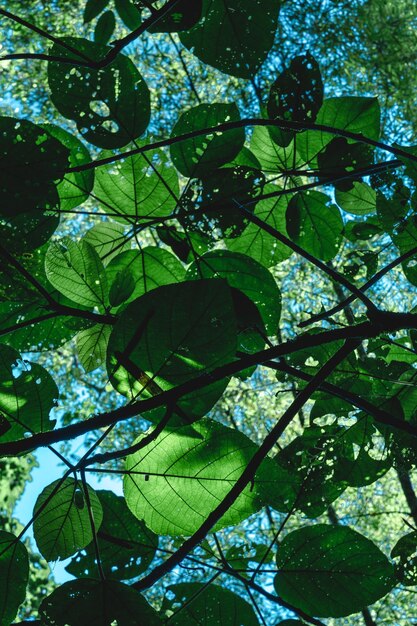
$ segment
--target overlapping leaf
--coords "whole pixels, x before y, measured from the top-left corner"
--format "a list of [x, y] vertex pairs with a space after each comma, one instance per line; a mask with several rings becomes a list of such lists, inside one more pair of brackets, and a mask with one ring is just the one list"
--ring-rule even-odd
[[[35, 520], [33, 527], [35, 539], [40, 553], [49, 561], [67, 558], [86, 546], [93, 540], [93, 531], [87, 504], [82, 484], [71, 478], [67, 478], [63, 481], [57, 480], [50, 484], [42, 491], [37, 500], [34, 509]], [[101, 504], [93, 489], [88, 488], [91, 510], [96, 532], [100, 527], [103, 515]]]
[[[124, 482], [124, 492], [127, 504], [135, 516], [145, 521], [146, 525], [159, 534], [178, 535], [192, 535], [228, 493], [242, 473], [257, 450], [257, 446], [243, 434], [211, 420], [203, 420], [192, 426], [186, 426], [175, 429], [167, 429], [150, 444], [127, 458]], [[269, 459], [265, 459], [257, 472], [251, 485], [247, 486], [217, 524], [216, 528], [237, 524], [267, 503], [271, 503], [280, 510], [288, 510], [294, 497], [293, 486], [289, 473]]]
[[[75, 64], [53, 61], [48, 64], [48, 77], [52, 102], [62, 115], [76, 122], [79, 131], [86, 140], [102, 148], [120, 148], [142, 135], [148, 125], [150, 117], [150, 100], [149, 91], [142, 77], [132, 62], [124, 55], [118, 54], [117, 58], [109, 65], [101, 69], [86, 67]], [[77, 51], [77, 55], [55, 43], [51, 50], [52, 56], [78, 60], [97, 61], [102, 59], [111, 48], [84, 39], [72, 37], [65, 37], [61, 40]]]
[[[107, 579], [128, 580], [137, 576], [146, 570], [154, 558], [158, 542], [157, 536], [145, 526], [143, 522], [134, 517], [128, 508], [124, 499], [110, 491], [100, 490], [97, 494], [103, 507], [103, 520], [97, 538], [102, 569]], [[71, 574], [77, 577], [95, 577], [97, 572], [97, 564], [94, 546], [90, 544], [81, 552], [76, 555], [66, 569]]]
[[40, 615], [44, 626], [112, 626], [115, 622], [119, 626], [163, 626], [157, 614], [140, 594], [130, 587], [119, 582], [108, 580], [102, 581], [91, 579], [85, 579], [66, 582], [54, 591], [51, 595], [44, 599], [40, 607]]
[[318, 524], [313, 526], [301, 528], [288, 534], [279, 545], [277, 555], [277, 564], [279, 571], [275, 579], [275, 586], [278, 594], [286, 601], [314, 616], [333, 617], [342, 617], [359, 611], [387, 594], [395, 584], [394, 569], [388, 560], [374, 543], [349, 527]]

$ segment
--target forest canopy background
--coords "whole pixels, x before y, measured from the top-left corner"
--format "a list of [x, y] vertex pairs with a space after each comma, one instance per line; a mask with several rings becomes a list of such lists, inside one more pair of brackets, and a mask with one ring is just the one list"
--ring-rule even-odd
[[[33, 2], [7, 1], [0, 9], [2, 28], [0, 71], [2, 86], [0, 202], [0, 622], [63, 626], [160, 624], [289, 625], [409, 624], [414, 616], [417, 552], [417, 499], [414, 488], [417, 459], [416, 166], [416, 94], [417, 10], [414, 1], [180, 0], [151, 1], [107, 0]], [[30, 515], [16, 519], [16, 506], [35, 471], [51, 474]], [[64, 561], [66, 574], [50, 575], [56, 561]]]

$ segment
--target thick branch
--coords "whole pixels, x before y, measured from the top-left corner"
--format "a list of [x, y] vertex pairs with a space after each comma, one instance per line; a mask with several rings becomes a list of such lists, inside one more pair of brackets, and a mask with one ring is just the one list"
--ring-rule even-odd
[[[407, 313], [393, 313], [380, 311], [380, 318], [371, 322], [364, 322], [355, 326], [328, 330], [312, 335], [308, 334], [302, 335], [276, 346], [251, 354], [221, 366], [208, 373], [204, 373], [185, 383], [148, 399], [135, 402], [110, 412], [98, 415], [75, 424], [49, 432], [40, 433], [26, 439], [13, 442], [0, 443], [0, 455], [14, 455], [40, 447], [77, 437], [91, 431], [103, 428], [130, 418], [146, 411], [177, 402], [182, 396], [205, 387], [219, 380], [232, 376], [249, 367], [308, 348], [329, 343], [338, 340], [373, 338], [384, 332], [394, 332], [405, 329], [417, 328], [417, 314]], [[401, 429], [417, 437], [417, 427], [404, 421]]]
[[[367, 138], [361, 134], [325, 125], [303, 122], [299, 122], [276, 119], [277, 120], [256, 118], [243, 118], [243, 119], [231, 122], [226, 122], [213, 127], [198, 129], [177, 136], [164, 139], [124, 152], [76, 166], [67, 169], [66, 172], [78, 172], [83, 171], [118, 161], [127, 157], [159, 148], [167, 147], [180, 142], [206, 135], [214, 134], [248, 126], [257, 126], [266, 127], [270, 126], [293, 131], [315, 130], [325, 132], [335, 136], [340, 136], [361, 143], [375, 147], [393, 154], [398, 157], [406, 158], [417, 163], [417, 156], [409, 153], [401, 148], [393, 146]], [[400, 161], [396, 166], [403, 165]]]

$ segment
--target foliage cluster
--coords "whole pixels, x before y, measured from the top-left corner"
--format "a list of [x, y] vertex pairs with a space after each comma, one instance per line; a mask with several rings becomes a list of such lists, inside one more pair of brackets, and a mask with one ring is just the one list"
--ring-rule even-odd
[[[0, 62], [46, 65], [50, 101], [56, 112], [40, 122], [6, 115], [0, 117], [1, 167], [0, 397], [1, 511], [0, 550], [0, 622], [5, 625], [34, 618], [43, 626], [198, 624], [232, 626], [377, 623], [404, 590], [417, 585], [417, 503], [411, 476], [417, 464], [417, 314], [410, 303], [417, 284], [416, 149], [382, 141], [380, 105], [376, 97], [353, 95], [325, 97], [320, 65], [308, 50], [291, 58], [271, 80], [264, 100], [254, 79], [274, 46], [280, 10], [277, 0], [170, 0], [133, 3], [129, 0], [88, 0], [83, 9], [83, 23], [93, 26], [91, 39], [54, 33], [7, 9], [0, 10], [8, 25], [40, 39], [34, 51], [11, 50]], [[128, 52], [143, 37], [154, 39], [162, 63], [165, 42], [195, 58], [205, 72], [247, 85], [261, 101], [257, 115], [246, 102], [223, 95], [202, 101], [184, 63], [191, 96], [171, 93], [182, 108], [175, 119], [155, 110], [155, 93]], [[364, 489], [386, 485], [387, 476], [404, 495], [411, 521], [394, 542], [338, 517], [337, 502], [361, 497]], [[66, 469], [38, 495], [32, 517], [22, 526], [13, 519], [14, 506], [39, 448], [49, 448]], [[64, 382], [56, 373], [57, 361], [74, 388], [107, 384], [91, 414], [72, 415]], [[253, 398], [255, 419], [227, 420], [227, 396], [237, 386]], [[45, 577], [46, 564], [65, 558], [71, 579], [51, 590]], [[123, 479], [123, 496], [90, 486], [88, 476], [111, 475]], [[269, 411], [264, 413], [257, 385], [261, 378], [275, 395]], [[405, 294], [400, 304], [384, 293], [393, 275]], [[301, 276], [316, 288], [312, 301], [303, 300]], [[26, 598], [37, 584], [44, 592], [39, 606]], [[23, 538], [31, 526], [39, 555]], [[79, 438], [86, 443], [77, 457], [73, 441]], [[409, 619], [407, 603], [401, 604], [401, 619]], [[290, 293], [286, 273], [298, 287]]]

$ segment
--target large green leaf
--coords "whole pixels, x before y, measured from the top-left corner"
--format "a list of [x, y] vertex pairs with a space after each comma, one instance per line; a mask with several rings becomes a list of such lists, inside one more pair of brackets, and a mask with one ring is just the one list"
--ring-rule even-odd
[[[102, 568], [106, 578], [121, 580], [128, 580], [137, 576], [146, 570], [154, 558], [158, 542], [157, 536], [145, 526], [143, 522], [134, 517], [128, 508], [124, 499], [110, 491], [100, 490], [97, 494], [103, 507], [103, 521], [98, 534], [97, 540]], [[97, 564], [94, 546], [90, 544], [81, 552], [76, 555], [66, 569], [71, 574], [77, 577], [94, 577], [97, 573]]]
[[361, 182], [354, 182], [352, 188], [346, 191], [336, 190], [335, 198], [339, 206], [345, 211], [351, 214], [358, 215], [373, 213], [376, 211], [376, 192], [372, 187], [365, 183]]
[[272, 335], [276, 334], [279, 322], [281, 309], [281, 295], [278, 287], [271, 273], [255, 260], [246, 255], [225, 250], [217, 250], [206, 253], [202, 256], [188, 268], [186, 278], [193, 279], [217, 277], [225, 279], [230, 286], [240, 290], [257, 305], [267, 331]]
[[107, 302], [107, 282], [103, 265], [96, 251], [87, 241], [83, 240], [76, 242], [67, 237], [63, 238], [50, 244], [45, 259], [46, 276], [52, 285], [61, 293], [75, 302], [90, 307], [99, 306], [104, 307]]
[[62, 143], [43, 128], [32, 123], [27, 120], [8, 117], [0, 117], [0, 215], [9, 218], [14, 216], [18, 213], [44, 209], [51, 203], [51, 193], [55, 192], [55, 181], [61, 179], [68, 164], [69, 151]]
[[[53, 482], [44, 489], [37, 499], [34, 509], [35, 520], [33, 526], [34, 536], [40, 553], [49, 561], [67, 558], [86, 546], [93, 540], [93, 532], [82, 483], [67, 477], [61, 484], [59, 480]], [[100, 527], [103, 515], [101, 504], [93, 489], [88, 487], [89, 498], [96, 532]]]
[[[325, 99], [314, 123], [359, 134], [374, 140], [378, 140], [380, 132], [380, 110], [377, 98], [346, 96], [342, 97], [336, 97]], [[335, 135], [322, 131], [309, 130], [297, 136], [297, 149], [304, 160], [313, 167], [317, 167], [317, 155], [334, 139]]]
[[260, 126], [255, 126], [251, 137], [250, 144], [251, 150], [261, 165], [264, 171], [273, 173], [287, 171], [291, 171], [303, 165], [303, 161], [296, 152], [295, 147], [295, 142], [291, 142], [285, 146], [278, 145], [274, 139], [276, 133], [276, 129], [272, 127]]
[[341, 617], [358, 612], [388, 593], [396, 583], [393, 566], [374, 543], [349, 527], [319, 524], [296, 530], [287, 535], [278, 547], [277, 558], [278, 573], [275, 579], [275, 585], [277, 592], [283, 599], [311, 615], [326, 617]]
[[110, 325], [96, 324], [94, 326], [80, 331], [76, 336], [76, 341], [77, 351], [80, 362], [83, 367], [85, 372], [89, 372], [93, 371], [102, 365], [105, 361], [108, 342], [112, 329]]
[[[238, 128], [223, 132], [212, 132], [174, 143], [170, 147], [171, 158], [175, 166], [184, 176], [191, 177], [202, 176], [229, 162], [235, 158], [242, 148], [245, 140], [245, 132], [243, 128]], [[239, 111], [236, 104], [213, 103], [215, 104], [201, 104], [183, 113], [173, 128], [171, 136], [176, 137], [195, 131], [213, 128], [222, 123], [239, 121], [240, 117]]]
[[40, 617], [44, 626], [113, 626], [116, 622], [118, 626], [163, 626], [157, 614], [141, 595], [130, 587], [119, 582], [109, 580], [101, 581], [90, 579], [84, 579], [67, 582], [60, 586], [50, 595], [42, 601], [40, 608]]
[[[266, 267], [271, 267], [287, 259], [292, 254], [292, 250], [287, 246], [279, 241], [256, 224], [250, 223], [241, 234], [239, 237], [227, 241], [227, 245], [228, 249], [234, 252], [239, 252], [251, 257]], [[281, 196], [277, 196], [261, 200], [257, 204], [254, 212], [255, 216], [276, 230], [287, 236], [286, 214], [289, 200], [289, 196], [285, 195]], [[265, 188], [265, 193], [272, 193], [279, 192], [280, 188], [272, 184], [268, 184]]]
[[23, 543], [16, 538], [13, 534], [0, 530], [0, 621], [4, 626], [8, 626], [13, 620], [16, 615], [19, 605], [25, 600], [26, 592], [26, 587], [29, 575], [29, 563], [27, 550]]
[[109, 221], [104, 221], [96, 224], [86, 232], [83, 239], [94, 248], [104, 265], [106, 266], [112, 259], [123, 251], [129, 249], [131, 244], [125, 233], [125, 229], [120, 223]]
[[298, 192], [288, 203], [286, 217], [288, 234], [292, 240], [314, 256], [325, 261], [331, 260], [336, 254], [340, 246], [343, 227], [343, 222], [338, 207], [332, 203], [327, 195], [316, 191]]
[[[175, 208], [178, 202], [179, 193], [178, 176], [176, 171], [168, 161], [166, 154], [161, 150], [155, 150], [131, 156], [112, 164], [97, 169], [94, 192], [104, 211], [113, 213], [112, 218], [125, 223], [143, 218], [168, 216]], [[101, 155], [104, 157], [111, 156], [111, 152], [107, 151]]]
[[49, 414], [56, 405], [59, 394], [58, 389], [52, 377], [41, 365], [24, 360], [16, 350], [8, 346], [0, 344], [0, 414], [3, 420], [0, 436], [3, 441], [11, 441], [22, 438], [28, 433], [37, 433], [51, 430], [55, 424], [55, 420], [49, 420]]
[[112, 36], [115, 29], [116, 23], [115, 16], [112, 10], [108, 10], [103, 13], [98, 20], [95, 28], [94, 35], [94, 41], [102, 45], [106, 45], [109, 41]]
[[166, 32], [175, 32], [187, 30], [194, 26], [201, 17], [203, 0], [179, 0], [170, 11], [149, 28], [148, 31], [153, 33]]
[[112, 287], [121, 275], [128, 273], [133, 277], [134, 283], [134, 288], [130, 295], [123, 301], [126, 303], [131, 302], [140, 296], [158, 287], [169, 284], [180, 282], [184, 279], [185, 273], [185, 269], [179, 260], [166, 250], [162, 248], [148, 246], [138, 250], [131, 250], [121, 253], [110, 262], [106, 269], [108, 284]]
[[226, 588], [211, 584], [207, 585], [199, 583], [183, 583], [169, 586], [167, 590], [169, 595], [164, 598], [162, 609], [170, 616], [169, 623], [173, 626], [189, 626], [189, 624], [197, 624], [201, 626], [260, 626], [255, 613], [251, 605], [242, 598]]
[[180, 38], [183, 44], [193, 51], [202, 61], [219, 69], [225, 73], [244, 78], [251, 78], [265, 59], [273, 43], [276, 29], [276, 25], [280, 4], [279, 0], [208, 0], [203, 0], [203, 7], [202, 18], [190, 31], [180, 33]]
[[142, 21], [141, 18], [141, 12], [139, 8], [137, 3], [135, 3], [131, 0], [115, 0], [115, 7], [118, 14], [120, 18], [128, 29], [133, 30], [139, 27]]
[[[289, 67], [282, 72], [271, 86], [267, 106], [268, 118], [302, 122], [314, 122], [323, 101], [323, 86], [319, 66], [308, 51], [306, 55], [294, 57], [291, 61]], [[275, 129], [274, 136], [280, 145], [288, 145], [293, 137], [294, 133], [281, 131]]]
[[[105, 67], [98, 70], [69, 63], [52, 61], [48, 65], [48, 78], [52, 102], [62, 115], [76, 122], [78, 130], [86, 140], [102, 148], [121, 148], [144, 133], [150, 119], [150, 98], [149, 91], [142, 77], [130, 59], [119, 53], [114, 61]], [[76, 49], [81, 57], [96, 61], [102, 59], [111, 48], [81, 38], [63, 37], [62, 41]], [[51, 56], [74, 58], [74, 54], [55, 43], [51, 50]]]
[[[166, 428], [154, 441], [127, 458], [124, 480], [124, 492], [127, 504], [135, 516], [144, 521], [155, 533], [171, 535], [190, 535], [195, 532], [231, 489], [257, 450], [257, 446], [247, 437], [240, 432], [210, 420], [203, 420], [191, 426], [185, 426], [175, 429]], [[293, 488], [289, 473], [282, 469], [270, 459], [265, 459], [257, 472], [252, 484], [247, 486], [239, 497], [216, 525], [216, 529], [238, 523], [261, 508], [265, 503], [271, 503], [280, 510], [287, 510], [293, 496]]]
[[110, 0], [87, 0], [84, 10], [83, 19], [84, 23], [88, 23], [100, 14], [108, 5]]
[[212, 279], [186, 282], [160, 287], [138, 298], [126, 308], [113, 329], [109, 342], [107, 367], [110, 379], [118, 391], [130, 397], [153, 395], [189, 380], [233, 358], [236, 348], [236, 329], [230, 290], [225, 281]]
[[[60, 201], [60, 211], [69, 211], [86, 201], [93, 187], [94, 181], [94, 169], [88, 169], [80, 172], [72, 172], [66, 173], [62, 180], [58, 183], [57, 190]], [[75, 167], [86, 164], [92, 160], [87, 149], [79, 139], [62, 128], [53, 124], [44, 124], [43, 127], [47, 132], [69, 150], [69, 167]]]
[[194, 180], [190, 182], [181, 200], [182, 210], [180, 214], [181, 223], [185, 229], [207, 237], [210, 242], [225, 238], [231, 238], [239, 236], [248, 222], [242, 207], [246, 207], [248, 203], [252, 210], [257, 197], [261, 195], [265, 184], [265, 177], [263, 172], [245, 166], [221, 167], [200, 180]]

